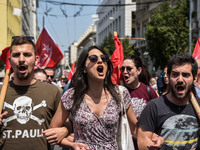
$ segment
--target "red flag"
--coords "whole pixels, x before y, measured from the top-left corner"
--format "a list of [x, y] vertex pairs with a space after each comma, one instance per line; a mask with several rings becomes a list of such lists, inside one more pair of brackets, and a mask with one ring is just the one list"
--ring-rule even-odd
[[70, 70], [68, 77], [68, 79], [69, 81], [72, 77], [74, 73], [75, 67], [75, 62], [73, 62], [73, 63]]
[[10, 69], [11, 69], [11, 66], [9, 61], [10, 53], [10, 47], [11, 46], [7, 47], [2, 50], [2, 54], [1, 54], [0, 58], [5, 62], [6, 66], [5, 70]]
[[198, 39], [195, 46], [192, 56], [193, 58], [198, 59], [200, 60], [200, 39]]
[[36, 68], [44, 66], [50, 67], [54, 68], [62, 59], [64, 57], [61, 51], [58, 46], [51, 37], [48, 33], [46, 29], [44, 27], [37, 41], [36, 45], [37, 51], [38, 61], [36, 65]]
[[111, 61], [113, 65], [113, 72], [111, 76], [111, 79], [114, 84], [118, 84], [120, 83], [120, 79], [121, 71], [120, 69], [122, 65], [124, 58], [123, 50], [123, 46], [121, 42], [119, 40], [117, 36], [114, 36], [115, 47], [115, 51], [113, 53], [111, 57]]

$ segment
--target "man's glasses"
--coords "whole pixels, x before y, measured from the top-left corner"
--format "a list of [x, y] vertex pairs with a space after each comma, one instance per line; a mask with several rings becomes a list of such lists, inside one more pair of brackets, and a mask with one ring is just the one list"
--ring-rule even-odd
[[13, 36], [12, 39], [13, 40], [17, 38], [22, 37], [26, 38], [28, 40], [33, 41], [34, 39], [34, 37], [32, 36]]
[[[97, 62], [98, 58], [98, 56], [94, 55], [92, 55], [87, 58], [91, 59], [89, 60], [94, 63]], [[109, 58], [108, 57], [108, 56], [104, 54], [105, 55], [101, 55], [100, 57], [103, 62], [107, 62]]]
[[122, 66], [121, 69], [122, 72], [124, 72], [126, 68], [127, 72], [130, 72], [133, 68], [129, 66], [125, 67], [126, 66]]
[[52, 75], [47, 75], [47, 78], [51, 77], [49, 78], [53, 79], [55, 77]]

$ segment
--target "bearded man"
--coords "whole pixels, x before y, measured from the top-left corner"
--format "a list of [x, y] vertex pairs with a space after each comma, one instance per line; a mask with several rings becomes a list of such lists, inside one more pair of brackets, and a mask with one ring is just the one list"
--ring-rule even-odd
[[[56, 110], [61, 97], [61, 95], [57, 88], [53, 85], [38, 81], [34, 77], [34, 67], [37, 61], [36, 52], [36, 47], [33, 41], [34, 38], [30, 36], [14, 36], [11, 44], [10, 51], [10, 56], [9, 60], [14, 73], [13, 80], [9, 82], [5, 99], [3, 112], [0, 116], [0, 138], [0, 149], [3, 150], [50, 150], [51, 148], [46, 139], [43, 133], [44, 130], [48, 129], [51, 120]], [[67, 135], [67, 131], [65, 127], [61, 128], [63, 129], [58, 129], [51, 132], [61, 133], [57, 139], [61, 138], [60, 140]]]
[[169, 61], [168, 64], [168, 71], [167, 71], [169, 82], [169, 93], [160, 97], [150, 101], [145, 108], [142, 113], [138, 122], [138, 143], [139, 149], [143, 150], [147, 149], [151, 144], [151, 138], [154, 132], [155, 133], [163, 137], [164, 141], [163, 145], [161, 150], [167, 149], [174, 150], [189, 150], [197, 148], [197, 144], [199, 136], [199, 120], [195, 111], [190, 101], [190, 93], [191, 91], [195, 92], [194, 87], [194, 80], [197, 73], [198, 67], [195, 59], [191, 56], [185, 53], [175, 54]]

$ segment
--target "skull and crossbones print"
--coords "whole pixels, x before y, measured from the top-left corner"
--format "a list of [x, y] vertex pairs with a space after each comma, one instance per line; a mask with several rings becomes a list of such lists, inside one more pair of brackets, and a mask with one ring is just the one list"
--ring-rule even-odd
[[5, 108], [6, 107], [13, 110], [14, 115], [9, 117], [5, 119], [3, 119], [3, 122], [4, 126], [7, 126], [7, 123], [15, 119], [20, 123], [23, 124], [25, 124], [31, 119], [35, 121], [40, 125], [45, 121], [44, 119], [40, 119], [32, 114], [32, 112], [41, 107], [46, 107], [46, 101], [44, 100], [39, 104], [35, 106], [33, 106], [33, 103], [31, 98], [26, 96], [21, 96], [14, 100], [13, 105], [7, 104], [9, 103], [4, 102], [4, 110]]

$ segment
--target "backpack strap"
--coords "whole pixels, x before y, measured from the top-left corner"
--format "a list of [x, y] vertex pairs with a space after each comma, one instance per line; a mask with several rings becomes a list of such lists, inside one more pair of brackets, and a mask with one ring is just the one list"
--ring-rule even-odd
[[148, 96], [149, 94], [149, 98], [151, 101], [151, 93], [149, 85], [145, 85], [147, 86]]

